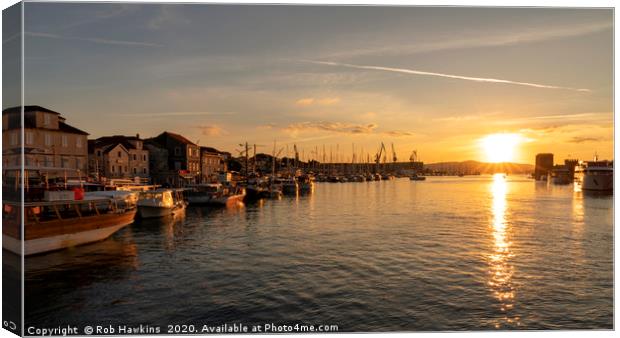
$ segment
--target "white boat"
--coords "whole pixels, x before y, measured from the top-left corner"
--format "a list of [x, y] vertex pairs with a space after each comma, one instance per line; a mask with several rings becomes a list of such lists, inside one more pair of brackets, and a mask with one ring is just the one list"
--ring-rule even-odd
[[186, 207], [186, 203], [183, 197], [181, 190], [165, 189], [157, 189], [140, 193], [137, 204], [138, 208], [138, 213], [141, 218], [152, 218], [161, 217], [183, 211]]
[[245, 191], [241, 188], [225, 186], [220, 183], [210, 183], [208, 184], [200, 184], [189, 186], [186, 192], [188, 203], [194, 205], [208, 205], [229, 206], [233, 206], [242, 203], [245, 196]]
[[580, 184], [583, 191], [594, 191], [609, 192], [613, 191], [613, 162], [607, 161], [598, 161], [593, 161], [581, 162], [575, 169], [575, 178]]

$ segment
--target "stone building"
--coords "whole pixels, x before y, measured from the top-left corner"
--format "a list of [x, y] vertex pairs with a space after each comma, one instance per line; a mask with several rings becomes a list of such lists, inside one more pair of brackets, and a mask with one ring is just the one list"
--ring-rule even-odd
[[21, 106], [4, 109], [2, 114], [3, 122], [3, 164], [5, 168], [22, 164], [20, 160], [22, 143], [24, 148], [24, 166], [31, 168], [37, 168], [43, 172], [49, 177], [78, 177], [87, 175], [87, 133], [66, 123], [66, 119], [59, 113], [40, 106], [24, 106], [24, 140], [21, 136]]
[[219, 173], [227, 171], [226, 158], [224, 154], [216, 149], [211, 147], [206, 147], [202, 146], [204, 147], [200, 147], [200, 151], [201, 159], [200, 157], [201, 169], [201, 178], [202, 182], [208, 182], [217, 181]]
[[149, 178], [149, 151], [144, 148], [144, 142], [138, 135], [134, 136], [126, 136], [117, 135], [102, 137], [88, 142], [89, 166], [91, 176], [98, 178], [123, 178], [132, 179], [136, 177], [145, 178]]
[[178, 134], [169, 132], [164, 132], [159, 135], [145, 140], [145, 143], [150, 151], [156, 152], [160, 160], [164, 161], [164, 154], [167, 155], [164, 162], [166, 166], [157, 163], [160, 162], [151, 161], [151, 176], [154, 183], [175, 186], [182, 186], [192, 183], [197, 183], [200, 179], [201, 166], [200, 157], [200, 147], [186, 138]]

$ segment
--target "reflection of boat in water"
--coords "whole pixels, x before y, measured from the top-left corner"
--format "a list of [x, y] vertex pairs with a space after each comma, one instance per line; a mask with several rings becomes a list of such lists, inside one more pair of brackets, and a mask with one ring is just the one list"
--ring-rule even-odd
[[[86, 195], [83, 199], [75, 200], [64, 200], [33, 202], [24, 202], [24, 254], [29, 255], [43, 253], [94, 242], [105, 239], [117, 231], [133, 222], [136, 211], [135, 203], [125, 193], [112, 197]], [[19, 202], [3, 202], [3, 248], [20, 255], [22, 246], [21, 235], [21, 210]]]
[[592, 191], [609, 192], [613, 191], [613, 162], [607, 161], [598, 161], [593, 161], [581, 162], [575, 169], [575, 179], [580, 183], [582, 191]]
[[241, 204], [245, 196], [245, 191], [241, 188], [224, 186], [222, 183], [211, 183], [209, 184], [192, 185], [186, 193], [188, 202], [193, 205], [200, 205], [198, 204], [207, 205], [230, 206]]
[[424, 176], [420, 176], [416, 174], [414, 174], [410, 176], [410, 180], [415, 181], [422, 181], [426, 180], [426, 177]]
[[298, 185], [296, 180], [292, 177], [284, 179], [281, 180], [282, 186], [282, 192], [286, 195], [296, 195], [298, 192]]
[[182, 194], [182, 190], [164, 189], [158, 189], [143, 192], [139, 194], [139, 199], [137, 203], [138, 207], [139, 216], [143, 218], [163, 217], [164, 216], [183, 211], [187, 205]]

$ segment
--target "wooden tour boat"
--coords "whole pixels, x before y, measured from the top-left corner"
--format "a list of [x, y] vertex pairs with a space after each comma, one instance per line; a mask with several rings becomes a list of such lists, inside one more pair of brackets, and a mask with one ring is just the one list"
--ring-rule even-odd
[[24, 218], [22, 223], [21, 202], [3, 202], [3, 248], [18, 254], [30, 255], [48, 252], [103, 240], [107, 238], [117, 231], [133, 222], [136, 212], [136, 207], [131, 197], [123, 195], [111, 196], [91, 196], [87, 195], [81, 200], [66, 200], [27, 202], [23, 204], [23, 212]]

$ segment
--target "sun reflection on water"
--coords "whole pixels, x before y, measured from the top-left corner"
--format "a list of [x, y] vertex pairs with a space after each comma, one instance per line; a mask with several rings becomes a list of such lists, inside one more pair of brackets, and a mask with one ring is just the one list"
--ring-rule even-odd
[[491, 229], [493, 237], [493, 243], [494, 249], [488, 256], [490, 268], [488, 284], [499, 303], [499, 309], [503, 316], [495, 323], [495, 327], [510, 326], [520, 325], [520, 317], [513, 315], [516, 292], [512, 283], [512, 279], [514, 272], [514, 268], [510, 263], [510, 259], [514, 256], [510, 249], [512, 244], [509, 239], [509, 226], [506, 213], [507, 207], [506, 196], [508, 189], [505, 175], [501, 174], [495, 174], [493, 178], [493, 182], [491, 186], [492, 202], [491, 210], [492, 216]]

